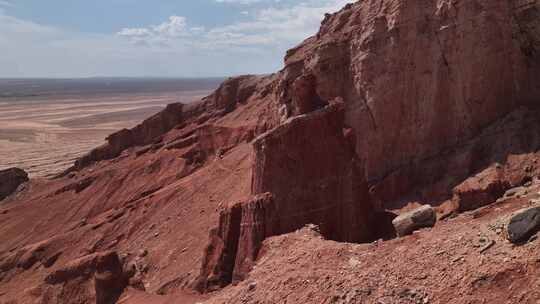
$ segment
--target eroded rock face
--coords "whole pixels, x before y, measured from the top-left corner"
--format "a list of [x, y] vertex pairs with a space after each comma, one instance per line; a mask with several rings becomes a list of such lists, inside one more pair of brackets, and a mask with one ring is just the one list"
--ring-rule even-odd
[[262, 135], [254, 141], [254, 158], [252, 194], [272, 193], [276, 206], [282, 216], [275, 219], [276, 231], [283, 233], [296, 230], [310, 223], [317, 224], [326, 238], [341, 241], [360, 242], [371, 238], [369, 222], [372, 209], [366, 185], [361, 174], [361, 169], [351, 145], [345, 138], [343, 119], [344, 111], [343, 104], [337, 103], [306, 115], [295, 116], [282, 125], [266, 134]]
[[[373, 208], [367, 192], [367, 184], [363, 183], [353, 149], [344, 134], [343, 116], [344, 112], [343, 104], [336, 103], [319, 110], [291, 118], [285, 123], [255, 139], [253, 143], [254, 152], [252, 186], [253, 197], [247, 201], [235, 204], [221, 214], [219, 227], [211, 232], [209, 245], [206, 251], [197, 287], [200, 291], [211, 290], [245, 278], [255, 263], [262, 243], [268, 237], [291, 232], [301, 228], [307, 224], [316, 224], [325, 238], [339, 241], [360, 242], [373, 239]], [[312, 130], [317, 130], [317, 136], [312, 136]]]
[[183, 104], [178, 103], [168, 105], [164, 110], [146, 120], [141, 124], [130, 130], [126, 129], [121, 130], [107, 137], [107, 143], [93, 150], [86, 155], [77, 160], [73, 169], [79, 170], [89, 165], [98, 161], [110, 159], [119, 156], [121, 152], [128, 148], [138, 145], [144, 145], [155, 141], [159, 141], [159, 138], [168, 131], [182, 122], [185, 117]]
[[226, 114], [234, 110], [238, 104], [244, 104], [250, 97], [256, 93], [256, 90], [263, 77], [254, 75], [246, 75], [237, 77], [230, 78], [223, 82], [217, 90], [205, 99], [214, 107], [223, 110]]
[[275, 206], [271, 193], [260, 194], [246, 201], [236, 203], [222, 212], [220, 216], [219, 226], [211, 231], [209, 244], [204, 254], [200, 276], [196, 283], [195, 288], [200, 291], [210, 291], [227, 285], [233, 282], [243, 279], [250, 270], [257, 257], [262, 242], [268, 235], [273, 235], [272, 219], [276, 215], [272, 211]]
[[[471, 1], [432, 1], [366, 0], [349, 5], [337, 14], [327, 16], [318, 34], [287, 53], [285, 70], [281, 73], [281, 104], [291, 104], [294, 100], [294, 83], [306, 75], [313, 75], [316, 80], [314, 87], [317, 95], [323, 100], [331, 100], [336, 97], [343, 97], [346, 105], [345, 122], [356, 131], [355, 150], [364, 166], [366, 179], [373, 183], [383, 182], [388, 176], [402, 176], [394, 183], [397, 187], [385, 187], [386, 201], [397, 200], [412, 189], [423, 185], [416, 179], [408, 178], [415, 175], [434, 176], [420, 182], [424, 184], [434, 183], [438, 178], [434, 166], [424, 166], [424, 162], [448, 156], [448, 149], [457, 146], [476, 135], [482, 130], [520, 105], [529, 105], [540, 97], [540, 85], [535, 80], [540, 70], [540, 3], [536, 1], [479, 0]], [[459, 174], [470, 174], [468, 167], [462, 165]]]
[[[214, 226], [222, 203], [239, 202], [225, 208], [207, 246], [197, 286], [199, 290], [213, 290], [245, 277], [261, 253], [260, 243], [269, 236], [288, 233], [311, 223], [319, 226], [322, 237], [338, 241], [359, 242], [370, 240], [374, 230], [385, 231], [393, 216], [383, 211], [392, 203], [424, 195], [429, 203], [448, 199], [454, 188], [463, 211], [489, 203], [501, 193], [497, 183], [515, 185], [524, 177], [539, 176], [539, 167], [525, 172], [523, 160], [540, 149], [540, 125], [534, 103], [539, 96], [539, 1], [499, 0], [454, 1], [363, 0], [326, 17], [318, 34], [287, 53], [284, 71], [269, 76], [243, 76], [227, 80], [214, 94], [190, 105], [173, 105], [131, 130], [123, 130], [108, 137], [108, 143], [80, 159], [71, 175], [37, 184], [24, 198], [14, 197], [15, 201], [25, 201], [24, 207], [1, 211], [0, 230], [6, 241], [0, 242], [0, 281], [9, 285], [2, 297], [10, 301], [29, 296], [17, 289], [19, 284], [31, 285], [48, 275], [41, 303], [93, 303], [99, 295], [116, 294], [120, 275], [115, 266], [97, 267], [94, 255], [66, 264], [73, 257], [101, 250], [133, 251], [133, 246], [155, 247], [146, 258], [159, 262], [159, 268], [151, 267], [144, 278], [149, 293], [174, 292], [194, 281], [209, 228]], [[47, 237], [61, 233], [73, 234], [58, 247], [40, 244], [42, 229]], [[493, 172], [482, 178], [483, 171], [495, 162], [503, 163], [504, 174], [499, 177]], [[384, 219], [373, 226], [373, 196]], [[149, 223], [158, 225], [147, 238]], [[473, 174], [471, 182], [455, 189]], [[420, 222], [432, 220], [431, 213]], [[375, 191], [368, 194], [366, 183]], [[382, 260], [376, 256], [367, 262]]]
[[1, 201], [14, 192], [22, 184], [28, 181], [28, 174], [24, 170], [17, 168], [9, 168], [11, 169], [1, 170], [0, 173], [0, 201]]

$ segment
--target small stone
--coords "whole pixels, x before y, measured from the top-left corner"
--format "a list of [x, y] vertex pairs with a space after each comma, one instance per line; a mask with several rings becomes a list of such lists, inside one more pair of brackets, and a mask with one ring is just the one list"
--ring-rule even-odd
[[485, 245], [480, 249], [480, 253], [483, 253], [492, 247], [495, 243], [496, 242], [492, 240], [488, 240], [486, 244], [485, 242]]
[[416, 230], [427, 227], [434, 227], [436, 220], [436, 215], [434, 210], [430, 205], [425, 205], [410, 212], [405, 213], [395, 218], [392, 222], [398, 236], [403, 236], [408, 235], [412, 233]]
[[159, 235], [159, 232], [155, 232], [154, 235], [154, 237], [157, 237], [155, 238], [159, 237], [160, 233]]
[[451, 262], [454, 263], [455, 263], [462, 260], [462, 257], [456, 257], [454, 258], [453, 258]]
[[507, 229], [508, 234], [507, 236], [509, 241], [515, 244], [520, 243], [526, 241], [540, 230], [540, 207], [532, 207], [534, 208], [523, 209], [513, 214], [508, 224]]
[[248, 290], [251, 291], [255, 290], [255, 289], [257, 285], [257, 283], [253, 282], [248, 285]]
[[145, 249], [141, 249], [138, 253], [138, 255], [137, 256], [141, 258], [146, 257], [148, 255], [148, 251]]
[[505, 197], [511, 197], [516, 195], [518, 191], [518, 188], [514, 188], [509, 190], [505, 193]]

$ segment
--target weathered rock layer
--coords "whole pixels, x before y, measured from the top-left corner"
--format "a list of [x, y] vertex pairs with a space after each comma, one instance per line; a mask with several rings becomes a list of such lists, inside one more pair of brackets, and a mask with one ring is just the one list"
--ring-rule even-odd
[[[319, 110], [291, 118], [279, 126], [255, 139], [252, 144], [254, 149], [251, 191], [253, 196], [250, 200], [235, 204], [221, 214], [219, 227], [211, 232], [211, 239], [203, 264], [197, 288], [201, 290], [207, 290], [243, 279], [250, 270], [256, 259], [262, 242], [268, 237], [292, 232], [310, 223], [318, 225], [324, 237], [337, 241], [358, 242], [367, 241], [373, 238], [373, 207], [369, 198], [367, 185], [363, 180], [350, 137], [345, 136], [346, 130], [343, 124], [344, 107], [342, 103], [336, 103]], [[316, 136], [312, 135], [312, 130], [317, 130]]]
[[[445, 162], [454, 160], [446, 155], [448, 150], [454, 148], [475, 137], [484, 129], [522, 105], [534, 106], [540, 96], [540, 86], [536, 79], [540, 69], [540, 13], [538, 1], [477, 0], [473, 1], [435, 1], [365, 0], [348, 6], [337, 14], [327, 16], [317, 36], [308, 39], [298, 47], [288, 52], [280, 81], [280, 102], [294, 109], [296, 81], [307, 75], [314, 79], [314, 94], [323, 100], [331, 100], [340, 96], [346, 103], [346, 123], [356, 131], [356, 151], [365, 168], [365, 176], [371, 183], [384, 184], [381, 196], [387, 201], [397, 200], [420, 186], [429, 185], [442, 178], [441, 170], [433, 168], [437, 158], [446, 157]], [[465, 163], [457, 173], [465, 176], [472, 173]], [[481, 155], [472, 155], [474, 160]]]

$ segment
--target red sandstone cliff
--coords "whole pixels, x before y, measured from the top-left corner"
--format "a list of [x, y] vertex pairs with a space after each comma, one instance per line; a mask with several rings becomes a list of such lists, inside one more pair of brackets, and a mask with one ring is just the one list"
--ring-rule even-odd
[[[108, 137], [108, 142], [77, 161], [74, 167], [54, 180], [32, 180], [0, 207], [0, 303], [93, 303], [103, 301], [129, 303], [187, 303], [205, 300], [218, 303], [253, 303], [268, 298], [275, 302], [305, 302], [312, 298], [321, 303], [355, 303], [352, 299], [372, 304], [386, 296], [393, 302], [451, 299], [505, 303], [492, 289], [503, 288], [512, 298], [517, 290], [499, 277], [509, 273], [519, 282], [532, 285], [539, 266], [521, 256], [505, 272], [483, 265], [484, 279], [436, 281], [439, 276], [453, 276], [452, 264], [442, 263], [444, 270], [435, 266], [439, 255], [431, 254], [436, 246], [449, 255], [468, 247], [459, 236], [476, 233], [475, 227], [491, 226], [494, 214], [501, 215], [527, 203], [519, 197], [494, 211], [489, 207], [509, 189], [533, 180], [539, 174], [540, 124], [537, 106], [540, 96], [540, 2], [536, 0], [413, 1], [395, 0], [363, 0], [326, 17], [318, 33], [287, 53], [284, 70], [272, 75], [236, 77], [225, 81], [212, 95], [190, 105], [172, 105], [131, 130], [122, 130]], [[335, 242], [364, 242], [392, 235], [387, 208], [397, 213], [411, 202], [438, 205], [439, 218], [484, 207], [473, 214], [474, 221], [466, 215], [435, 227], [433, 231], [374, 245], [339, 244]], [[457, 276], [467, 278], [475, 260], [462, 258], [463, 269], [454, 270]], [[317, 224], [319, 230], [286, 235], [308, 224]], [[419, 285], [415, 291], [397, 292], [395, 284]], [[520, 295], [522, 303], [535, 301], [537, 294]], [[447, 291], [445, 284], [468, 284], [461, 289]], [[408, 260], [428, 275], [424, 276], [407, 267]], [[351, 281], [359, 288], [354, 297], [341, 288], [353, 288]], [[193, 294], [193, 290], [208, 292], [227, 287], [216, 294]], [[501, 245], [498, 258], [512, 249]], [[330, 283], [349, 275], [347, 282]], [[496, 257], [488, 257], [488, 262], [501, 263]], [[252, 285], [255, 279], [268, 289]], [[430, 284], [440, 289], [428, 291]]]

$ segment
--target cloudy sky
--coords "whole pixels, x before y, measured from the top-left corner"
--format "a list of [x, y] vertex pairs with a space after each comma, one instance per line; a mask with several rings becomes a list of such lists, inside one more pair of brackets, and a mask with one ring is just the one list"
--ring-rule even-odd
[[247, 73], [265, 73], [274, 71], [282, 67], [284, 51], [316, 32], [324, 13], [336, 11], [352, 0], [90, 0], [0, 0], [0, 77], [83, 77], [106, 76], [144, 76], [187, 77], [226, 76]]

